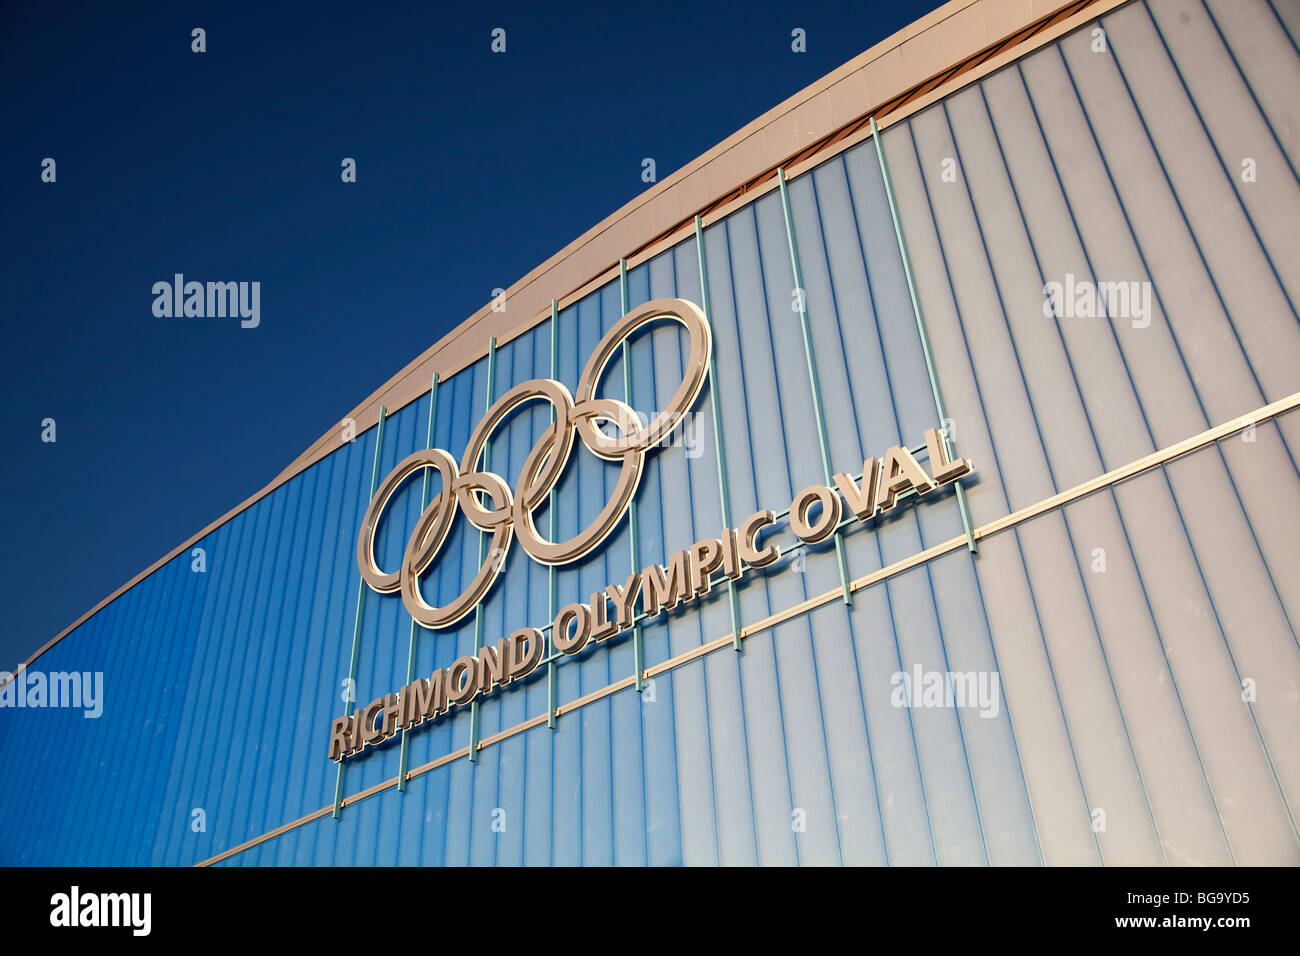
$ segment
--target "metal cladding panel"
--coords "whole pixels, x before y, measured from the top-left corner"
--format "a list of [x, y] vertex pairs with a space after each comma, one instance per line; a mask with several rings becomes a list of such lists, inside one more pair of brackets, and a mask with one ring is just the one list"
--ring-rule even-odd
[[[1101, 18], [1108, 52], [1096, 52], [1093, 30], [1084, 28], [883, 133], [884, 142], [959, 447], [981, 467], [968, 496], [978, 525], [1286, 395], [1300, 387], [1300, 333], [1292, 290], [1300, 272], [1292, 255], [1300, 198], [1292, 153], [1274, 133], [1295, 128], [1294, 104], [1255, 94], [1235, 65], [1274, 50], [1270, 75], [1296, 70], [1296, 50], [1262, 40], [1278, 29], [1267, 4], [1252, 4], [1225, 39], [1223, 10], [1176, 3], [1134, 3]], [[1004, 686], [1017, 729], [1039, 834], [1047, 862], [1295, 863], [1299, 857], [1293, 807], [1300, 790], [1294, 746], [1300, 669], [1295, 632], [1300, 490], [1294, 457], [1300, 420], [1290, 415], [1205, 451], [984, 543], [975, 565], [998, 638]], [[1089, 282], [1146, 282], [1151, 304], [1146, 316], [1044, 315], [1045, 287], [1069, 276]], [[1108, 829], [1093, 836], [1079, 801], [1107, 812]], [[1249, 708], [1242, 701], [1243, 678], [1269, 683]], [[1270, 170], [1252, 183], [1241, 180], [1244, 156]], [[951, 182], [935, 174], [948, 159], [961, 171]]]
[[[1300, 858], [1293, 806], [1300, 793], [1299, 723], [1300, 413], [1290, 413], [981, 539], [978, 555], [955, 549], [745, 637], [743, 653], [717, 649], [617, 691], [412, 778], [233, 854], [223, 865], [878, 864], [938, 865], [1296, 863]], [[422, 580], [425, 599], [442, 606], [460, 594], [484, 561], [501, 560], [501, 574], [477, 610], [447, 630], [415, 632], [399, 597], [360, 589], [355, 543], [370, 492], [378, 429], [370, 429], [205, 537], [203, 573], [182, 554], [101, 610], [36, 661], [36, 669], [104, 672], [104, 712], [5, 709], [0, 716], [0, 817], [0, 863], [194, 864], [332, 805], [339, 770], [325, 757], [331, 719], [406, 683], [410, 648], [421, 676], [591, 594], [724, 528], [719, 466], [727, 468], [731, 525], [760, 509], [783, 510], [796, 492], [940, 425], [875, 142], [865, 140], [703, 229], [707, 297], [693, 237], [643, 263], [449, 379], [384, 421], [378, 477], [431, 440], [459, 460], [487, 407], [517, 383], [553, 375], [573, 390], [596, 343], [629, 308], [665, 296], [709, 303], [716, 369], [681, 431], [646, 459], [632, 514], [589, 556], [552, 573], [515, 545], [496, 557], [462, 519]], [[1298, 223], [1295, 8], [1259, 3], [1130, 3], [1102, 17], [1104, 52], [1091, 23], [883, 131], [881, 141], [956, 447], [977, 469], [963, 484], [977, 527], [1300, 390]], [[958, 500], [948, 488], [842, 533], [848, 579], [860, 578], [964, 534]], [[637, 332], [609, 363], [598, 390], [649, 415], [668, 404], [684, 374], [690, 345], [680, 327], [662, 323]], [[837, 550], [829, 542], [792, 551], [738, 584], [739, 622], [750, 625], [842, 587]], [[728, 590], [717, 585], [697, 602], [641, 624], [642, 666], [651, 668], [732, 633]], [[568, 539], [590, 524], [613, 492], [620, 468], [578, 446], [555, 492], [556, 536]], [[555, 663], [556, 704], [563, 706], [635, 674], [634, 638], [628, 633]], [[494, 430], [482, 465], [516, 487], [525, 457], [551, 422], [546, 403], [526, 403]], [[548, 713], [546, 665], [478, 702], [478, 740]], [[900, 674], [968, 673], [996, 681], [987, 707], [899, 706]], [[473, 714], [460, 707], [407, 735], [411, 770], [471, 745]], [[396, 568], [423, 507], [418, 475], [394, 495], [376, 537], [380, 567]], [[344, 763], [342, 794], [352, 796], [399, 775], [397, 737]], [[1061, 287], [1138, 282], [1129, 314], [1078, 315]], [[354, 702], [345, 704], [355, 621], [360, 621]], [[545, 534], [553, 515], [544, 503], [534, 517]]]

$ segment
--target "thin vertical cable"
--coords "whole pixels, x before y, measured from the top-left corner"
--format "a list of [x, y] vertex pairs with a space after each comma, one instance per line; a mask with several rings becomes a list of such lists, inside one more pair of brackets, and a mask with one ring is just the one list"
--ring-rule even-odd
[[[437, 394], [439, 382], [438, 372], [433, 372], [430, 393], [430, 407], [427, 430], [426, 449], [433, 448], [435, 427]], [[411, 621], [405, 686], [411, 685], [415, 678], [415, 663], [418, 626], [413, 617]], [[403, 729], [401, 735], [397, 790], [401, 791], [405, 789], [409, 752], [408, 729]], [[424, 468], [420, 514], [429, 506], [430, 479], [429, 468]], [[445, 494], [450, 494], [450, 489], [445, 489]]]
[[[872, 116], [870, 126], [902, 263], [937, 413], [939, 417], [940, 432], [948, 457], [953, 457], [953, 449], [949, 435], [949, 422], [932, 356], [928, 334], [915, 285], [890, 177], [880, 140], [880, 130]], [[959, 482], [954, 482], [957, 500], [969, 552], [976, 553], [977, 547], [972, 528], [972, 522], [964, 488]]]
[[[356, 700], [355, 690], [357, 675], [362, 614], [366, 584], [363, 578], [358, 585], [353, 637], [349, 669], [348, 688], [349, 703]], [[386, 407], [381, 406], [379, 413], [369, 495], [366, 500], [371, 501], [377, 491], [384, 427], [386, 419]], [[334, 819], [340, 819], [343, 790], [343, 781], [345, 761], [340, 759], [337, 770], [335, 793], [332, 814]], [[359, 728], [353, 727], [353, 733], [357, 733]], [[345, 710], [343, 716], [347, 716], [349, 711]]]
[[[547, 726], [553, 730], [557, 724], [557, 679], [553, 631], [548, 628], [547, 667]], [[558, 302], [553, 298], [551, 306], [551, 380], [558, 380]], [[548, 620], [553, 622], [556, 614], [557, 594], [557, 569], [552, 564], [548, 569]], [[556, 492], [553, 484], [549, 494], [548, 514], [549, 522], [549, 540], [555, 541], [557, 533]], [[553, 427], [556, 422], [556, 409], [551, 407], [551, 420]], [[559, 446], [557, 435], [554, 448]]]
[[[716, 369], [716, 347], [710, 351], [708, 376], [711, 399], [711, 410], [715, 440], [715, 451], [719, 480], [722, 523], [724, 528], [731, 528], [731, 519], [728, 476], [724, 454], [723, 428], [720, 410], [720, 399]], [[707, 262], [705, 253], [701, 218], [697, 215], [695, 219], [695, 230], [702, 296], [702, 308], [709, 327], [712, 332], [712, 315]], [[742, 649], [740, 618], [737, 590], [733, 579], [727, 580], [732, 629], [733, 648], [739, 653]]]
[[[477, 697], [471, 702], [470, 724], [469, 757], [470, 762], [477, 762], [480, 717], [479, 708], [479, 701]], [[495, 368], [495, 357], [497, 340], [494, 335], [489, 342], [485, 414], [491, 409], [493, 403]], [[483, 626], [482, 620], [483, 614], [482, 599], [475, 607], [474, 646], [474, 654], [476, 658], [482, 648]], [[482, 470], [487, 473], [491, 468], [491, 437], [484, 439]], [[479, 531], [478, 563], [481, 568], [484, 561], [487, 538], [487, 532]], [[490, 560], [497, 561], [497, 555], [492, 555]]]
[[[832, 473], [829, 454], [829, 442], [824, 418], [815, 356], [806, 307], [806, 296], [784, 169], [779, 166], [778, 173], [779, 185], [795, 284], [795, 297], [799, 315], [806, 357], [811, 392], [826, 485], [833, 488]], [[841, 582], [843, 604], [852, 605], [846, 556], [841, 532], [836, 530], [834, 537]]]
[[[636, 692], [641, 693], [643, 689], [644, 651], [642, 634], [639, 624], [634, 624], [633, 629], [634, 675]], [[630, 537], [631, 567], [634, 572], [641, 567], [639, 559], [637, 511], [635, 499], [628, 507]], [[629, 343], [625, 337], [621, 344], [625, 398], [625, 402], [632, 408], [632, 393]], [[620, 286], [622, 314], [626, 315], [630, 311], [626, 259], [620, 259]]]

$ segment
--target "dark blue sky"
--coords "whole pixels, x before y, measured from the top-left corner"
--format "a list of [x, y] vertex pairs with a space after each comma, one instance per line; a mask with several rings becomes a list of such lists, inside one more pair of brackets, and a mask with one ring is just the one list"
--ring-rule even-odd
[[[0, 250], [4, 450], [0, 481], [6, 507], [0, 669], [9, 669], [122, 583], [260, 488], [384, 381], [491, 297], [642, 191], [641, 160], [653, 156], [662, 179], [763, 112], [938, 5], [936, 0], [790, 4], [594, 4], [578, 6], [313, 3], [296, 10], [270, 3], [42, 3], [6, 3], [0, 16]], [[260, 281], [261, 325], [247, 330], [231, 319], [156, 319], [151, 285], [180, 271], [191, 279]], [[339, 181], [343, 156], [357, 159], [357, 183]], [[192, 28], [207, 30], [207, 53], [191, 53]], [[507, 53], [489, 51], [494, 27], [507, 30]], [[793, 28], [807, 31], [807, 53], [790, 52]], [[44, 157], [57, 160], [57, 182], [40, 182]], [[56, 419], [57, 442], [40, 440], [44, 418]]]

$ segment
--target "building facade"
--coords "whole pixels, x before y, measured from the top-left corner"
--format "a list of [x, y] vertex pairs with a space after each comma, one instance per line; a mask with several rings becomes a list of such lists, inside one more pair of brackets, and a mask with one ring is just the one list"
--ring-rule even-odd
[[[1157, 865], [1298, 863], [1300, 783], [1300, 319], [1299, 8], [1292, 0], [954, 0], [740, 131], [545, 263], [388, 382], [259, 494], [130, 583], [44, 648], [0, 692], [0, 862], [8, 864], [584, 864]], [[38, 675], [103, 673], [102, 715], [31, 705]]]

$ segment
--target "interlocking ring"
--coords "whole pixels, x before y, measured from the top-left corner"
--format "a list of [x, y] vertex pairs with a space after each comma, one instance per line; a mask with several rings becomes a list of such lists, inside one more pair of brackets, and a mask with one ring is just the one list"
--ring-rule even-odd
[[[373, 590], [386, 594], [401, 590], [403, 602], [415, 621], [430, 629], [450, 627], [470, 612], [492, 587], [514, 536], [528, 555], [543, 565], [562, 565], [588, 554], [612, 533], [629, 506], [639, 484], [646, 454], [669, 437], [695, 402], [708, 374], [712, 337], [705, 317], [697, 306], [680, 299], [658, 299], [624, 315], [599, 342], [580, 378], [576, 400], [561, 382], [535, 378], [511, 388], [495, 402], [475, 428], [459, 466], [448, 452], [438, 449], [420, 450], [405, 458], [382, 482], [363, 517], [357, 552], [360, 575]], [[645, 425], [625, 402], [593, 395], [615, 351], [640, 327], [666, 317], [680, 322], [690, 334], [691, 350], [686, 373], [668, 408]], [[575, 432], [587, 449], [602, 459], [623, 462], [613, 495], [587, 528], [565, 542], [550, 542], [538, 534], [533, 513], [558, 483], [573, 449]], [[469, 586], [455, 600], [439, 608], [426, 603], [418, 583], [445, 543], [458, 509], [475, 528], [492, 533], [489, 561], [482, 565]], [[409, 477], [427, 468], [438, 470], [443, 487], [422, 513], [408, 542], [399, 571], [384, 572], [373, 557], [379, 521], [390, 499]], [[538, 399], [550, 402], [556, 419], [541, 435], [524, 462], [515, 492], [494, 472], [476, 471], [490, 435], [518, 406]], [[597, 422], [611, 422], [620, 434], [608, 435]]]

